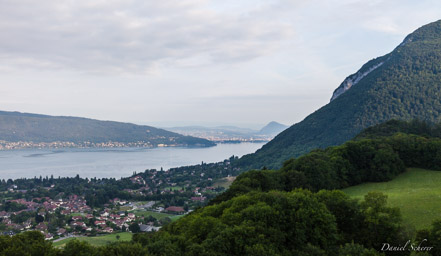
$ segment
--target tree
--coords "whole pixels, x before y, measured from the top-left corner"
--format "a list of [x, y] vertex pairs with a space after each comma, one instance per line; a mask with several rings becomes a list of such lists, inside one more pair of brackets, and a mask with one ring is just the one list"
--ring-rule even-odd
[[132, 223], [129, 227], [129, 230], [133, 233], [138, 233], [140, 232], [140, 228], [139, 224], [135, 222], [136, 223]]
[[441, 220], [437, 220], [432, 223], [431, 229], [427, 230], [420, 230], [417, 235], [415, 243], [417, 245], [422, 245], [419, 247], [433, 247], [429, 250], [423, 250], [426, 252], [430, 254], [431, 255], [441, 255]]
[[80, 241], [76, 239], [73, 239], [66, 244], [63, 250], [63, 254], [61, 255], [68, 256], [83, 256], [96, 255], [96, 251], [95, 247], [94, 247], [85, 241]]
[[45, 241], [44, 235], [37, 231], [30, 231], [28, 232], [21, 233], [11, 237], [7, 236], [0, 236], [0, 255], [56, 255], [57, 250], [53, 248], [51, 242]]
[[159, 221], [161, 225], [165, 225], [170, 223], [173, 221], [168, 217], [163, 217], [165, 218], [161, 218]]
[[44, 221], [44, 217], [41, 215], [37, 213], [35, 217], [35, 221], [38, 223], [40, 223]]
[[338, 256], [351, 256], [355, 255], [360, 256], [380, 256], [380, 255], [377, 251], [373, 249], [369, 249], [365, 248], [361, 245], [352, 243], [348, 243], [346, 244], [340, 248]]
[[400, 231], [402, 230], [401, 223], [401, 214], [398, 208], [387, 207], [387, 195], [385, 195], [380, 192], [370, 192], [365, 196], [365, 200], [361, 204], [361, 209], [364, 219], [360, 233], [360, 239], [365, 246], [373, 248], [381, 248], [382, 244], [386, 241], [391, 244], [404, 244], [409, 238], [400, 238]]
[[[140, 255], [138, 256], [150, 255], [147, 249], [140, 244], [139, 243], [119, 242], [120, 243], [115, 243], [100, 247], [97, 248], [98, 252], [98, 255], [114, 256], [125, 255]], [[174, 255], [172, 254], [166, 254], [169, 255]]]
[[168, 240], [157, 241], [153, 239], [148, 242], [149, 251], [154, 251], [168, 243], [175, 244], [184, 251], [191, 255], [209, 255], [213, 254], [222, 255], [291, 255], [294, 251], [296, 255], [325, 255], [324, 251], [332, 249], [337, 241], [337, 232], [335, 219], [323, 203], [319, 202], [312, 193], [305, 190], [296, 190], [291, 192], [274, 191], [268, 192], [253, 192], [239, 196], [222, 203], [202, 208], [176, 222], [164, 226], [155, 238], [161, 237]]

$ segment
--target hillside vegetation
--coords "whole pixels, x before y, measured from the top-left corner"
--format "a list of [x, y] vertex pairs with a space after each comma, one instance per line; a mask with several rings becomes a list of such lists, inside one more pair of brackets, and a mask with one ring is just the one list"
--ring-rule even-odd
[[[441, 220], [435, 220], [430, 227], [417, 232], [404, 221], [399, 207], [388, 205], [388, 195], [380, 192], [367, 192], [360, 202], [341, 191], [335, 190], [365, 183], [390, 181], [406, 171], [410, 167], [417, 167], [441, 171], [441, 139], [419, 134], [411, 134], [394, 131], [424, 130], [435, 133], [438, 126], [419, 122], [398, 122], [392, 121], [370, 129], [369, 138], [360, 138], [349, 141], [342, 145], [316, 150], [299, 158], [286, 161], [280, 170], [254, 170], [239, 175], [228, 190], [210, 202], [209, 206], [198, 209], [182, 218], [163, 227], [159, 232], [148, 234], [135, 234], [131, 242], [120, 242], [99, 247], [95, 247], [83, 241], [73, 240], [66, 243], [63, 249], [58, 249], [46, 242], [41, 234], [29, 232], [11, 237], [0, 237], [0, 251], [14, 255], [37, 249], [45, 255], [299, 255], [336, 256], [359, 255], [370, 256], [381, 255], [380, 251], [385, 241], [393, 245], [404, 245], [410, 238], [412, 246], [421, 243], [424, 239], [424, 248], [419, 250], [434, 255], [441, 255]], [[385, 255], [410, 255], [411, 250], [397, 252], [384, 250]], [[408, 202], [414, 207], [425, 209], [425, 203]], [[392, 193], [392, 201], [397, 200]]]
[[[355, 139], [338, 146], [329, 147], [325, 149], [317, 149], [296, 159], [292, 158], [284, 163], [282, 168], [276, 171], [268, 170], [252, 170], [239, 175], [229, 189], [210, 203], [215, 203], [233, 198], [238, 195], [256, 190], [261, 191], [279, 190], [290, 191], [294, 188], [303, 188], [315, 191], [323, 189], [340, 189], [368, 182], [381, 182], [391, 180], [403, 172], [409, 167], [416, 167], [437, 170], [441, 170], [441, 138], [430, 137], [426, 134], [437, 134], [439, 125], [430, 125], [424, 122], [405, 122], [392, 120], [383, 124], [378, 125], [363, 132]], [[415, 133], [394, 132], [398, 131], [415, 131]], [[367, 135], [371, 138], [362, 137]]]
[[24, 141], [37, 143], [40, 142], [52, 142], [57, 141], [79, 143], [87, 142], [96, 143], [114, 142], [127, 143], [145, 142], [147, 145], [156, 146], [159, 144], [165, 144], [169, 145], [174, 144], [185, 146], [212, 146], [215, 144], [207, 140], [186, 136], [149, 126], [144, 126], [127, 123], [108, 121], [102, 121], [91, 119], [75, 117], [61, 117], [13, 112], [8, 112], [0, 111], [0, 140], [11, 142]]
[[370, 72], [348, 90], [337, 98], [313, 113], [300, 122], [292, 126], [281, 133], [255, 153], [242, 157], [239, 162], [239, 166], [245, 168], [280, 168], [287, 159], [299, 156], [317, 148], [324, 148], [334, 145], [339, 145], [351, 139], [365, 128], [392, 119], [410, 120], [417, 119], [435, 122], [441, 122], [441, 102], [439, 101], [441, 94], [441, 20], [422, 27], [406, 37], [404, 41], [390, 53], [370, 61], [363, 66], [357, 73], [365, 73], [373, 67], [379, 66]]
[[362, 200], [370, 191], [378, 191], [383, 193], [388, 196], [388, 205], [392, 207], [398, 207], [402, 214], [404, 223], [409, 225], [418, 229], [429, 228], [432, 222], [437, 219], [441, 219], [441, 213], [440, 209], [441, 203], [441, 172], [414, 168], [412, 168], [390, 181], [386, 182], [366, 183], [346, 188], [343, 191], [352, 197]]

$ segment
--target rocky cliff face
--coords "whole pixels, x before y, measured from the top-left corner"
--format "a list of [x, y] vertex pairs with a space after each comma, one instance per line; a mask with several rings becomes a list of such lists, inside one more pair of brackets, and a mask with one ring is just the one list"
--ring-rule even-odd
[[370, 73], [385, 63], [381, 62], [372, 66], [367, 70], [363, 72], [360, 70], [356, 73], [346, 78], [343, 82], [334, 92], [332, 96], [330, 101], [334, 100], [342, 94], [344, 93], [359, 82]]
[[[359, 70], [356, 73], [349, 76], [342, 82], [338, 88], [334, 91], [330, 101], [333, 101], [352, 87], [358, 83], [372, 72], [381, 66], [390, 59], [390, 56], [386, 55], [384, 56], [376, 59], [369, 62], [365, 65]], [[397, 46], [397, 48], [402, 47], [406, 45], [411, 42], [412, 42], [412, 35], [409, 35], [401, 44]]]

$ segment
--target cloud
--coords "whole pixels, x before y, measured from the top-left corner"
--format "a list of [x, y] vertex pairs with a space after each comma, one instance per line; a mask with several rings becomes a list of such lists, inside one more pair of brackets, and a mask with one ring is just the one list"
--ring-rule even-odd
[[206, 122], [233, 122], [262, 123], [273, 120], [294, 123], [328, 102], [334, 89], [349, 75], [357, 71], [366, 61], [389, 52], [399, 44], [406, 35], [422, 25], [439, 19], [441, 2], [430, 0], [411, 1], [407, 0], [311, 0], [305, 1], [295, 0], [108, 0], [0, 0], [0, 102], [4, 109], [60, 115], [75, 115], [105, 119], [148, 123], [175, 120]]
[[260, 19], [259, 17], [217, 12], [209, 8], [208, 1], [185, 0], [175, 1], [170, 0], [154, 1], [130, 0], [126, 1], [114, 0], [110, 1], [92, 0], [66, 1], [51, 0], [45, 1], [13, 0], [0, 0], [0, 54], [2, 61], [0, 65], [16, 65], [21, 67], [74, 69], [91, 72], [126, 72], [144, 73], [153, 72], [161, 65], [177, 65], [190, 62], [193, 66], [198, 64], [198, 59], [203, 59], [201, 65], [216, 63], [243, 62], [268, 54], [277, 48], [278, 43], [292, 35], [292, 26], [274, 20]]

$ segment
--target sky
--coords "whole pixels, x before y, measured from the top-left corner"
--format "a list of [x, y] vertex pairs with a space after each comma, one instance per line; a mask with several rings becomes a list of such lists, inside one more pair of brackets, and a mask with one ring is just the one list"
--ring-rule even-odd
[[0, 0], [0, 110], [57, 115], [77, 116], [166, 127], [190, 125], [233, 125], [257, 129], [271, 121], [292, 125], [329, 102], [333, 92], [347, 76], [354, 73], [367, 61], [390, 52], [410, 33], [422, 25], [441, 19], [441, 1], [367, 0], [217, 0], [75, 0]]

